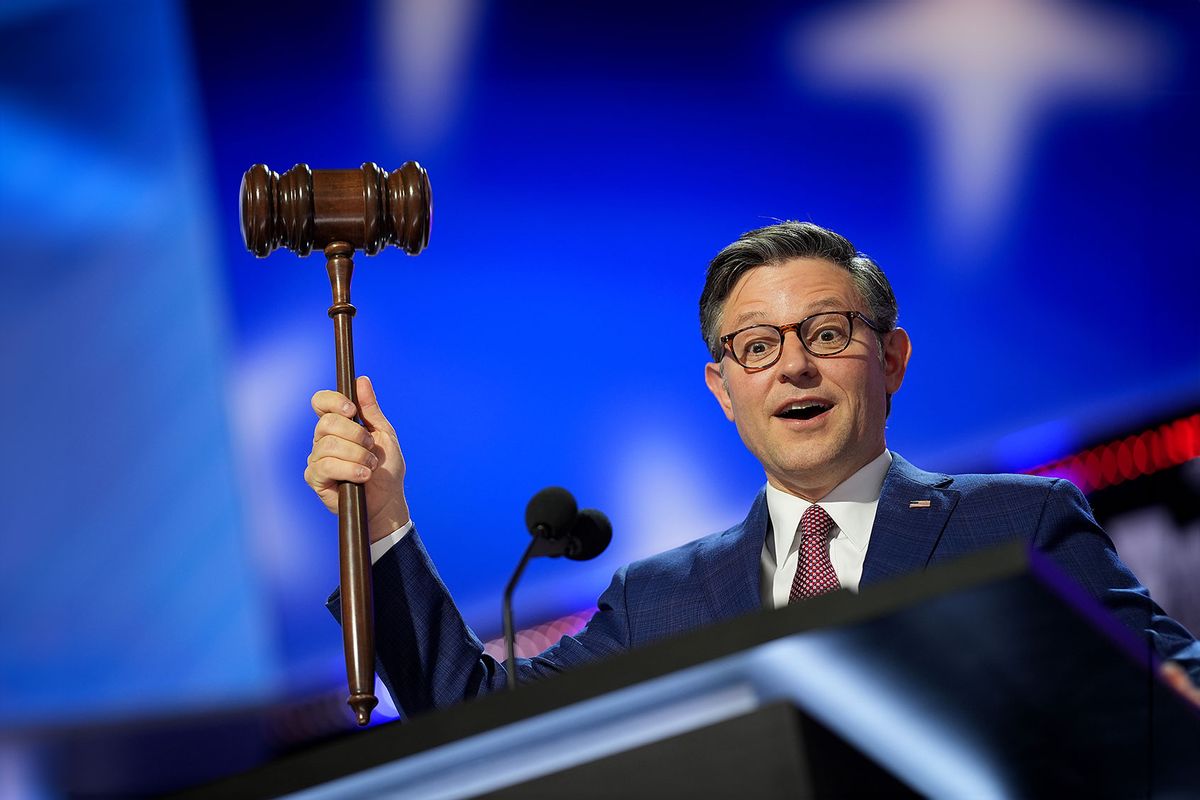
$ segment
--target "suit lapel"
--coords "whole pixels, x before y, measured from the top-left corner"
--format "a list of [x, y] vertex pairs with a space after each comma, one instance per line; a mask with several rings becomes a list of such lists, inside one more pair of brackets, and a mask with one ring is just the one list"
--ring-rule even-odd
[[959, 497], [958, 492], [947, 488], [954, 480], [951, 476], [919, 470], [893, 452], [893, 461], [883, 485], [861, 578], [860, 586], [924, 569], [928, 563]]
[[760, 609], [761, 554], [766, 535], [769, 518], [764, 487], [757, 495], [746, 520], [703, 544], [695, 565], [697, 581], [704, 587], [707, 603], [714, 620], [724, 619]]
[[[954, 481], [951, 476], [919, 470], [894, 452], [893, 462], [884, 482], [860, 582], [862, 586], [925, 568], [958, 501], [959, 493], [947, 487]], [[694, 567], [698, 581], [704, 590], [708, 607], [715, 621], [761, 609], [761, 555], [769, 523], [765, 487], [757, 495], [745, 520], [716, 537], [703, 543]], [[916, 500], [919, 507], [909, 507]], [[929, 501], [927, 508], [921, 501]]]

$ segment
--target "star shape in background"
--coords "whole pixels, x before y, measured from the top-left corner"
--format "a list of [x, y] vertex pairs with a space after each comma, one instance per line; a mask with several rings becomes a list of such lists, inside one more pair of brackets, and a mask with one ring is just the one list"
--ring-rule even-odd
[[826, 90], [878, 96], [899, 96], [914, 104], [924, 118], [930, 137], [936, 217], [961, 244], [978, 245], [1003, 222], [1011, 207], [1035, 133], [1055, 108], [1081, 102], [1120, 103], [1143, 101], [1165, 81], [1169, 59], [1169, 39], [1165, 32], [1134, 16], [1049, 0], [913, 0], [877, 3], [836, 11], [802, 24], [792, 44], [792, 59], [803, 80]]

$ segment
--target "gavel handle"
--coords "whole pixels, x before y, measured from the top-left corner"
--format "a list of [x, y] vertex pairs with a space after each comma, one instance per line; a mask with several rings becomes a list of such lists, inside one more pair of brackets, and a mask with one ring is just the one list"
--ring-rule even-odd
[[[339, 486], [339, 539], [342, 629], [349, 690], [348, 702], [360, 727], [369, 723], [372, 710], [378, 701], [374, 694], [374, 631], [371, 571], [364, 486], [344, 481]], [[325, 248], [333, 301], [328, 313], [334, 323], [336, 357], [337, 389], [357, 406], [351, 321], [356, 310], [350, 303], [350, 285], [353, 268], [353, 245], [336, 241]]]

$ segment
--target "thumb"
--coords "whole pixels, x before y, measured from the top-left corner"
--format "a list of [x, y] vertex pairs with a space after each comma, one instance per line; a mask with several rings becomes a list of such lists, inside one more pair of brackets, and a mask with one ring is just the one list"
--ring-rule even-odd
[[356, 390], [360, 413], [363, 420], [371, 430], [381, 429], [391, 431], [392, 427], [384, 415], [380, 407], [371, 382], [368, 376], [359, 376], [356, 381]]

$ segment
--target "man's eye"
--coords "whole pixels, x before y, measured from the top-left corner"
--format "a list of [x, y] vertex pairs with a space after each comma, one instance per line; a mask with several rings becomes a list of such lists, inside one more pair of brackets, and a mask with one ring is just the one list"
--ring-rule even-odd
[[739, 349], [741, 359], [745, 362], [754, 362], [763, 360], [771, 357], [778, 343], [768, 339], [755, 339], [743, 343]]
[[845, 346], [848, 338], [848, 331], [843, 327], [829, 322], [822, 327], [815, 329], [808, 334], [807, 343], [809, 347], [816, 348], [822, 352], [831, 352]]

